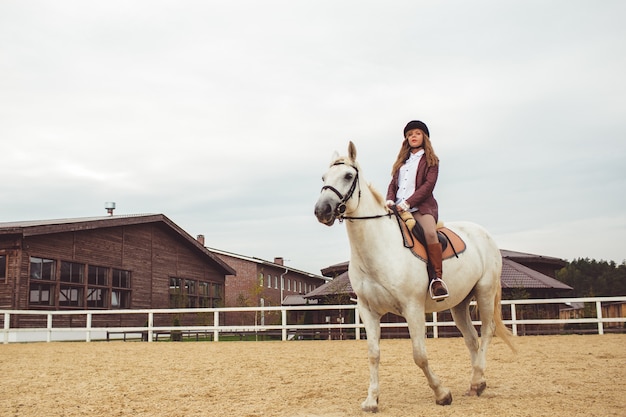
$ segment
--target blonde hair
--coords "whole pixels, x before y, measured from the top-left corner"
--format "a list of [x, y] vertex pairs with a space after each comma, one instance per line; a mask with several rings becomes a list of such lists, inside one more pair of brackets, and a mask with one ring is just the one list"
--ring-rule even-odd
[[[431, 167], [439, 164], [439, 159], [435, 153], [431, 143], [430, 139], [426, 133], [422, 131], [423, 135], [423, 142], [424, 156], [426, 159], [427, 166]], [[393, 165], [391, 175], [394, 176], [399, 169], [406, 161], [409, 158], [411, 150], [408, 140], [407, 141], [406, 137], [402, 144], [396, 160]]]

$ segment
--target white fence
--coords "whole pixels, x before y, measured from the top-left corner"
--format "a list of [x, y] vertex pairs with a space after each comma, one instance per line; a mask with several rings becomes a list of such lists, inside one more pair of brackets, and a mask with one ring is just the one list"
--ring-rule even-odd
[[[295, 333], [301, 331], [331, 332], [333, 330], [354, 332], [354, 337], [360, 340], [364, 326], [360, 321], [356, 305], [308, 305], [302, 306], [210, 308], [179, 309], [113, 310], [50, 311], [32, 310], [0, 310], [3, 324], [1, 332], [4, 345], [10, 342], [77, 340], [89, 341], [124, 337], [128, 335], [141, 336], [150, 343], [160, 335], [181, 332], [209, 335], [213, 341], [220, 341], [220, 334], [280, 334], [281, 340], [287, 340]], [[603, 308], [611, 304], [626, 303], [626, 296], [619, 297], [597, 297], [577, 298], [502, 300], [503, 315], [507, 316], [506, 309], [510, 309], [510, 318], [503, 321], [511, 328], [514, 335], [519, 335], [518, 328], [523, 325], [558, 325], [591, 323], [597, 325], [597, 334], [604, 334], [606, 323], [622, 323], [622, 328], [626, 326], [626, 317], [603, 317]], [[583, 318], [517, 319], [521, 306], [545, 304], [570, 305], [578, 303], [595, 303], [595, 316]], [[355, 310], [354, 323], [346, 323], [342, 320], [337, 323], [328, 322], [319, 324], [287, 324], [288, 312], [299, 311], [325, 311], [323, 310], [344, 311]], [[220, 315], [229, 312], [255, 312], [263, 315], [267, 312], [280, 312], [281, 324], [274, 325], [230, 326], [220, 325]], [[213, 313], [213, 324], [198, 326], [154, 326], [155, 315], [168, 314], [188, 314], [191, 313]], [[146, 326], [134, 327], [93, 327], [92, 322], [95, 315], [143, 315], [146, 320]], [[11, 316], [45, 316], [47, 324], [45, 328], [11, 328]], [[53, 327], [54, 316], [79, 316], [85, 318], [85, 326], [77, 327]], [[426, 326], [432, 328], [432, 337], [439, 338], [439, 328], [455, 326], [453, 321], [438, 321], [436, 313], [432, 313], [432, 320], [428, 320]], [[407, 327], [406, 323], [381, 323], [382, 328], [399, 327]], [[473, 323], [479, 326], [480, 320]]]

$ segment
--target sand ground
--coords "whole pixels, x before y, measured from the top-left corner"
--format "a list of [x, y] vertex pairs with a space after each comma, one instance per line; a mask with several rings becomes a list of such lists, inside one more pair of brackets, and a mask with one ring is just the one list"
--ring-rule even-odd
[[[286, 342], [92, 342], [40, 343], [0, 345], [0, 416], [368, 416], [359, 409], [368, 387], [367, 349], [365, 341], [290, 341]], [[487, 388], [480, 398], [462, 396], [469, 386], [470, 365], [462, 338], [428, 339], [427, 344], [431, 367], [452, 391], [453, 404], [438, 407], [421, 371], [413, 364], [409, 340], [383, 340], [381, 344], [381, 391], [379, 416], [626, 416], [626, 335], [588, 335], [519, 337], [515, 339], [519, 354], [512, 353], [504, 343], [495, 338], [488, 355]]]

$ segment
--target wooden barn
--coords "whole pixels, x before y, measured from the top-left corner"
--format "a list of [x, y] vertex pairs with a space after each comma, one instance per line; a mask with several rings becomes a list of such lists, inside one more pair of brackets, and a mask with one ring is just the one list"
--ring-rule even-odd
[[[116, 215], [86, 218], [0, 223], [0, 309], [33, 310], [139, 309], [181, 307], [214, 307], [223, 305], [226, 275], [236, 275], [236, 271], [161, 213], [142, 215]], [[106, 322], [93, 325], [106, 325], [112, 321], [123, 321], [125, 316], [93, 316]], [[15, 318], [24, 321], [13, 325], [28, 327], [28, 315]], [[144, 323], [125, 323], [127, 325], [140, 325]]]

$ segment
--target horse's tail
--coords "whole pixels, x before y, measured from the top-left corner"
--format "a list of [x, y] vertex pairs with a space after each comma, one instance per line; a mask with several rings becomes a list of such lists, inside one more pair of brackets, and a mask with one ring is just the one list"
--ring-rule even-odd
[[502, 339], [509, 347], [512, 351], [517, 353], [517, 349], [513, 343], [513, 336], [512, 332], [508, 329], [504, 323], [502, 318], [501, 295], [501, 286], [498, 282], [494, 303], [494, 316], [495, 332], [496, 336]]

